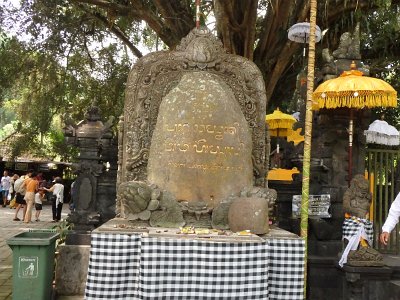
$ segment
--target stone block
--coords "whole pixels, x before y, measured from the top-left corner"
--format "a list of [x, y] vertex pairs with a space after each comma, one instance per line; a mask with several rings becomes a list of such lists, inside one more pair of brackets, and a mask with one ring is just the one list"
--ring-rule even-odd
[[253, 197], [242, 197], [235, 200], [230, 206], [228, 216], [229, 226], [232, 231], [236, 232], [244, 230], [249, 230], [255, 234], [263, 234], [268, 233], [269, 229], [268, 218], [268, 203], [266, 199]]
[[58, 248], [58, 254], [56, 257], [56, 264], [55, 277], [56, 291], [57, 295], [66, 295], [70, 296], [77, 295], [84, 295], [89, 262], [90, 246], [84, 245], [60, 245]]

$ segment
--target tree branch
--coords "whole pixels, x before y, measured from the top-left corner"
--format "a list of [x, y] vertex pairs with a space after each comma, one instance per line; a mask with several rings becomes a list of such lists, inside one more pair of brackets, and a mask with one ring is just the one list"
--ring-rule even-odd
[[176, 46], [179, 42], [182, 36], [177, 36], [175, 32], [171, 30], [171, 28], [166, 25], [164, 21], [155, 14], [149, 7], [145, 7], [140, 0], [130, 0], [131, 4], [135, 9], [140, 11], [143, 19], [155, 32], [165, 44], [172, 48]]
[[247, 59], [253, 60], [255, 38], [257, 13], [258, 1], [254, 0], [253, 1], [249, 1], [247, 2], [248, 6], [246, 10], [245, 11], [245, 16], [241, 25], [244, 25], [245, 37], [243, 42], [244, 44], [244, 51], [243, 56], [249, 58]]
[[154, 4], [159, 13], [163, 18], [166, 25], [170, 28], [177, 28], [177, 32], [183, 37], [183, 36], [187, 35], [190, 30], [195, 27], [195, 22], [190, 9], [190, 2], [184, 2], [188, 5], [183, 7], [181, 1], [172, 1], [158, 0], [154, 0]]
[[[126, 16], [132, 13], [132, 6], [122, 5], [116, 3], [105, 0], [72, 0], [73, 2], [91, 4], [104, 9], [112, 10], [122, 16]], [[135, 16], [140, 17], [140, 14]]]
[[[326, 19], [326, 26], [328, 26], [335, 22], [335, 21], [346, 12], [358, 10], [373, 9], [378, 9], [380, 6], [369, 0], [355, 0], [349, 1], [343, 0], [343, 3], [337, 3], [337, 1], [330, 6], [328, 1], [329, 8], [327, 8], [328, 12], [328, 15]], [[395, 5], [400, 4], [400, 0], [392, 0], [390, 6], [390, 7], [394, 7]]]
[[[288, 22], [291, 12], [294, 8], [294, 4], [290, 1], [282, 1], [276, 0], [274, 4], [272, 4], [272, 0], [268, 2], [267, 13], [265, 16], [263, 29], [260, 35], [260, 40], [255, 50], [255, 57], [259, 58], [261, 57], [265, 57], [268, 50], [277, 48], [279, 44], [279, 40], [277, 37], [279, 31], [285, 31], [288, 27]], [[301, 0], [297, 2], [301, 4]]]
[[129, 37], [125, 35], [125, 34], [119, 27], [112, 23], [108, 21], [108, 19], [100, 14], [96, 12], [91, 13], [91, 14], [104, 24], [111, 32], [115, 34], [115, 36], [121, 40], [131, 51], [137, 58], [141, 58], [143, 55], [141, 51], [135, 46], [130, 42]]
[[78, 6], [84, 11], [89, 14], [91, 15], [104, 24], [108, 29], [109, 30], [126, 45], [137, 58], [139, 58], [143, 56], [142, 52], [130, 42], [129, 37], [125, 35], [125, 33], [113, 23], [109, 21], [106, 17], [97, 12], [91, 11], [87, 9], [82, 5], [80, 4], [75, 4]]

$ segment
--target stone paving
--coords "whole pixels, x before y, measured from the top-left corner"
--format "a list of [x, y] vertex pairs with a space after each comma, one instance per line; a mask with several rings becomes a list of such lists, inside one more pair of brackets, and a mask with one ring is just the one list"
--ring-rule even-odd
[[[15, 210], [8, 207], [4, 208], [0, 206], [0, 300], [12, 300], [12, 249], [7, 245], [6, 240], [21, 232], [31, 229], [52, 229], [57, 224], [51, 222], [52, 220], [51, 205], [45, 204], [41, 213], [40, 220], [39, 222], [35, 222], [34, 214], [32, 218], [33, 222], [26, 224], [21, 221], [13, 221]], [[64, 220], [69, 212], [68, 205], [65, 205], [63, 209], [62, 217]], [[22, 219], [22, 210], [20, 210], [18, 218]], [[73, 298], [66, 298], [59, 298], [62, 299], [74, 299]], [[34, 208], [32, 212], [36, 212]]]

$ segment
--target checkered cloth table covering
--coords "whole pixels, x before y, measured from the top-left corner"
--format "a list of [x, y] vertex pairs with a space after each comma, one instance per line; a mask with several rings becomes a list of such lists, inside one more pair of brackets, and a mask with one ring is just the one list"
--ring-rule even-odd
[[267, 241], [268, 247], [269, 271], [268, 279], [269, 285], [269, 299], [279, 300], [284, 299], [303, 299], [304, 275], [304, 266], [305, 244], [303, 239], [271, 239]]
[[176, 300], [203, 299], [267, 299], [268, 257], [263, 243], [225, 243], [183, 239], [179, 240], [148, 238], [142, 241], [142, 254], [140, 272], [141, 276], [140, 280], [139, 299], [172, 299]]
[[369, 240], [370, 246], [373, 240], [373, 222], [370, 221], [366, 219], [362, 219], [353, 217], [351, 218], [345, 218], [343, 223], [342, 230], [342, 238], [345, 238], [349, 240], [353, 235], [357, 234], [358, 230], [359, 230], [360, 226], [364, 226], [365, 232]]
[[299, 239], [274, 239], [263, 242], [215, 242], [190, 239], [175, 239], [143, 237], [139, 235], [128, 235], [93, 233], [88, 275], [85, 295], [85, 299], [169, 299], [173, 300], [208, 299], [257, 299], [290, 300], [303, 299], [303, 273], [304, 241]]
[[133, 299], [138, 288], [139, 273], [141, 249], [141, 239], [140, 235], [111, 234], [92, 234], [91, 248], [90, 252], [89, 265], [85, 294], [87, 299]]

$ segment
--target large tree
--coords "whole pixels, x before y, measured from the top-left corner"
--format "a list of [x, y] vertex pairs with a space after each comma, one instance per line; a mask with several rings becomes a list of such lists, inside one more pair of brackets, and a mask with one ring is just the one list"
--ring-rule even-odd
[[[47, 33], [47, 37], [43, 39], [44, 46], [58, 47], [59, 56], [75, 49], [86, 49], [88, 41], [96, 35], [100, 39], [105, 36], [105, 32], [112, 32], [137, 57], [143, 56], [137, 43], [141, 34], [146, 39], [149, 35], [157, 36], [168, 48], [174, 48], [185, 35], [195, 26], [194, 17], [194, 0], [176, 0], [172, 1], [156, 0], [56, 0], [52, 1], [40, 0], [21, 1], [21, 9], [27, 14], [26, 28], [35, 38]], [[299, 51], [300, 45], [287, 40], [287, 30], [293, 23], [304, 21], [309, 17], [309, 0], [290, 1], [274, 0], [220, 0], [208, 1], [202, 0], [201, 5], [205, 16], [211, 14], [215, 17], [217, 34], [221, 39], [226, 49], [232, 53], [244, 56], [255, 61], [264, 73], [268, 99], [272, 96], [277, 85], [288, 73], [293, 74], [293, 69], [300, 66]], [[371, 35], [377, 34], [368, 27], [371, 20], [367, 17], [371, 11], [381, 8], [397, 13], [398, 18], [400, 0], [326, 0], [320, 2], [317, 24], [323, 29], [328, 29], [324, 42], [325, 46], [336, 47], [341, 33], [352, 28], [356, 21], [364, 21], [364, 31]], [[378, 56], [384, 50], [390, 49], [391, 55], [399, 55], [399, 44], [394, 42], [399, 39], [399, 30], [395, 35], [371, 50]], [[141, 22], [146, 22], [146, 29], [140, 26]], [[43, 33], [43, 25], [48, 32]], [[388, 35], [380, 35], [384, 38]]]
[[[47, 57], [62, 67], [68, 81], [61, 81], [55, 87], [63, 87], [51, 94], [59, 99], [58, 111], [65, 112], [68, 106], [73, 108], [77, 118], [82, 116], [83, 105], [79, 105], [79, 101], [86, 103], [96, 97], [106, 114], [118, 114], [122, 102], [115, 106], [114, 101], [123, 98], [123, 83], [126, 79], [129, 64], [128, 57], [142, 57], [142, 49], [147, 46], [151, 49], [169, 48], [173, 49], [179, 42], [195, 25], [195, 0], [189, 0], [20, 0], [20, 7], [13, 8], [12, 4], [16, 0], [4, 0], [0, 7], [1, 26], [16, 33], [25, 43], [24, 47], [31, 55]], [[287, 31], [294, 23], [306, 21], [309, 17], [309, 0], [286, 1], [280, 0], [201, 0], [202, 20], [216, 20], [209, 24], [223, 42], [225, 48], [232, 53], [244, 56], [254, 61], [263, 73], [270, 106], [287, 106], [295, 86], [296, 76], [303, 65], [301, 57], [301, 45], [288, 40]], [[388, 73], [387, 65], [398, 65], [400, 54], [399, 8], [400, 0], [327, 0], [319, 2], [317, 23], [325, 33], [322, 43], [318, 44], [317, 51], [327, 46], [332, 50], [336, 49], [341, 34], [354, 28], [356, 22], [361, 22], [362, 40], [362, 54], [372, 66], [372, 73], [385, 77]], [[44, 62], [49, 63], [47, 58]]]

